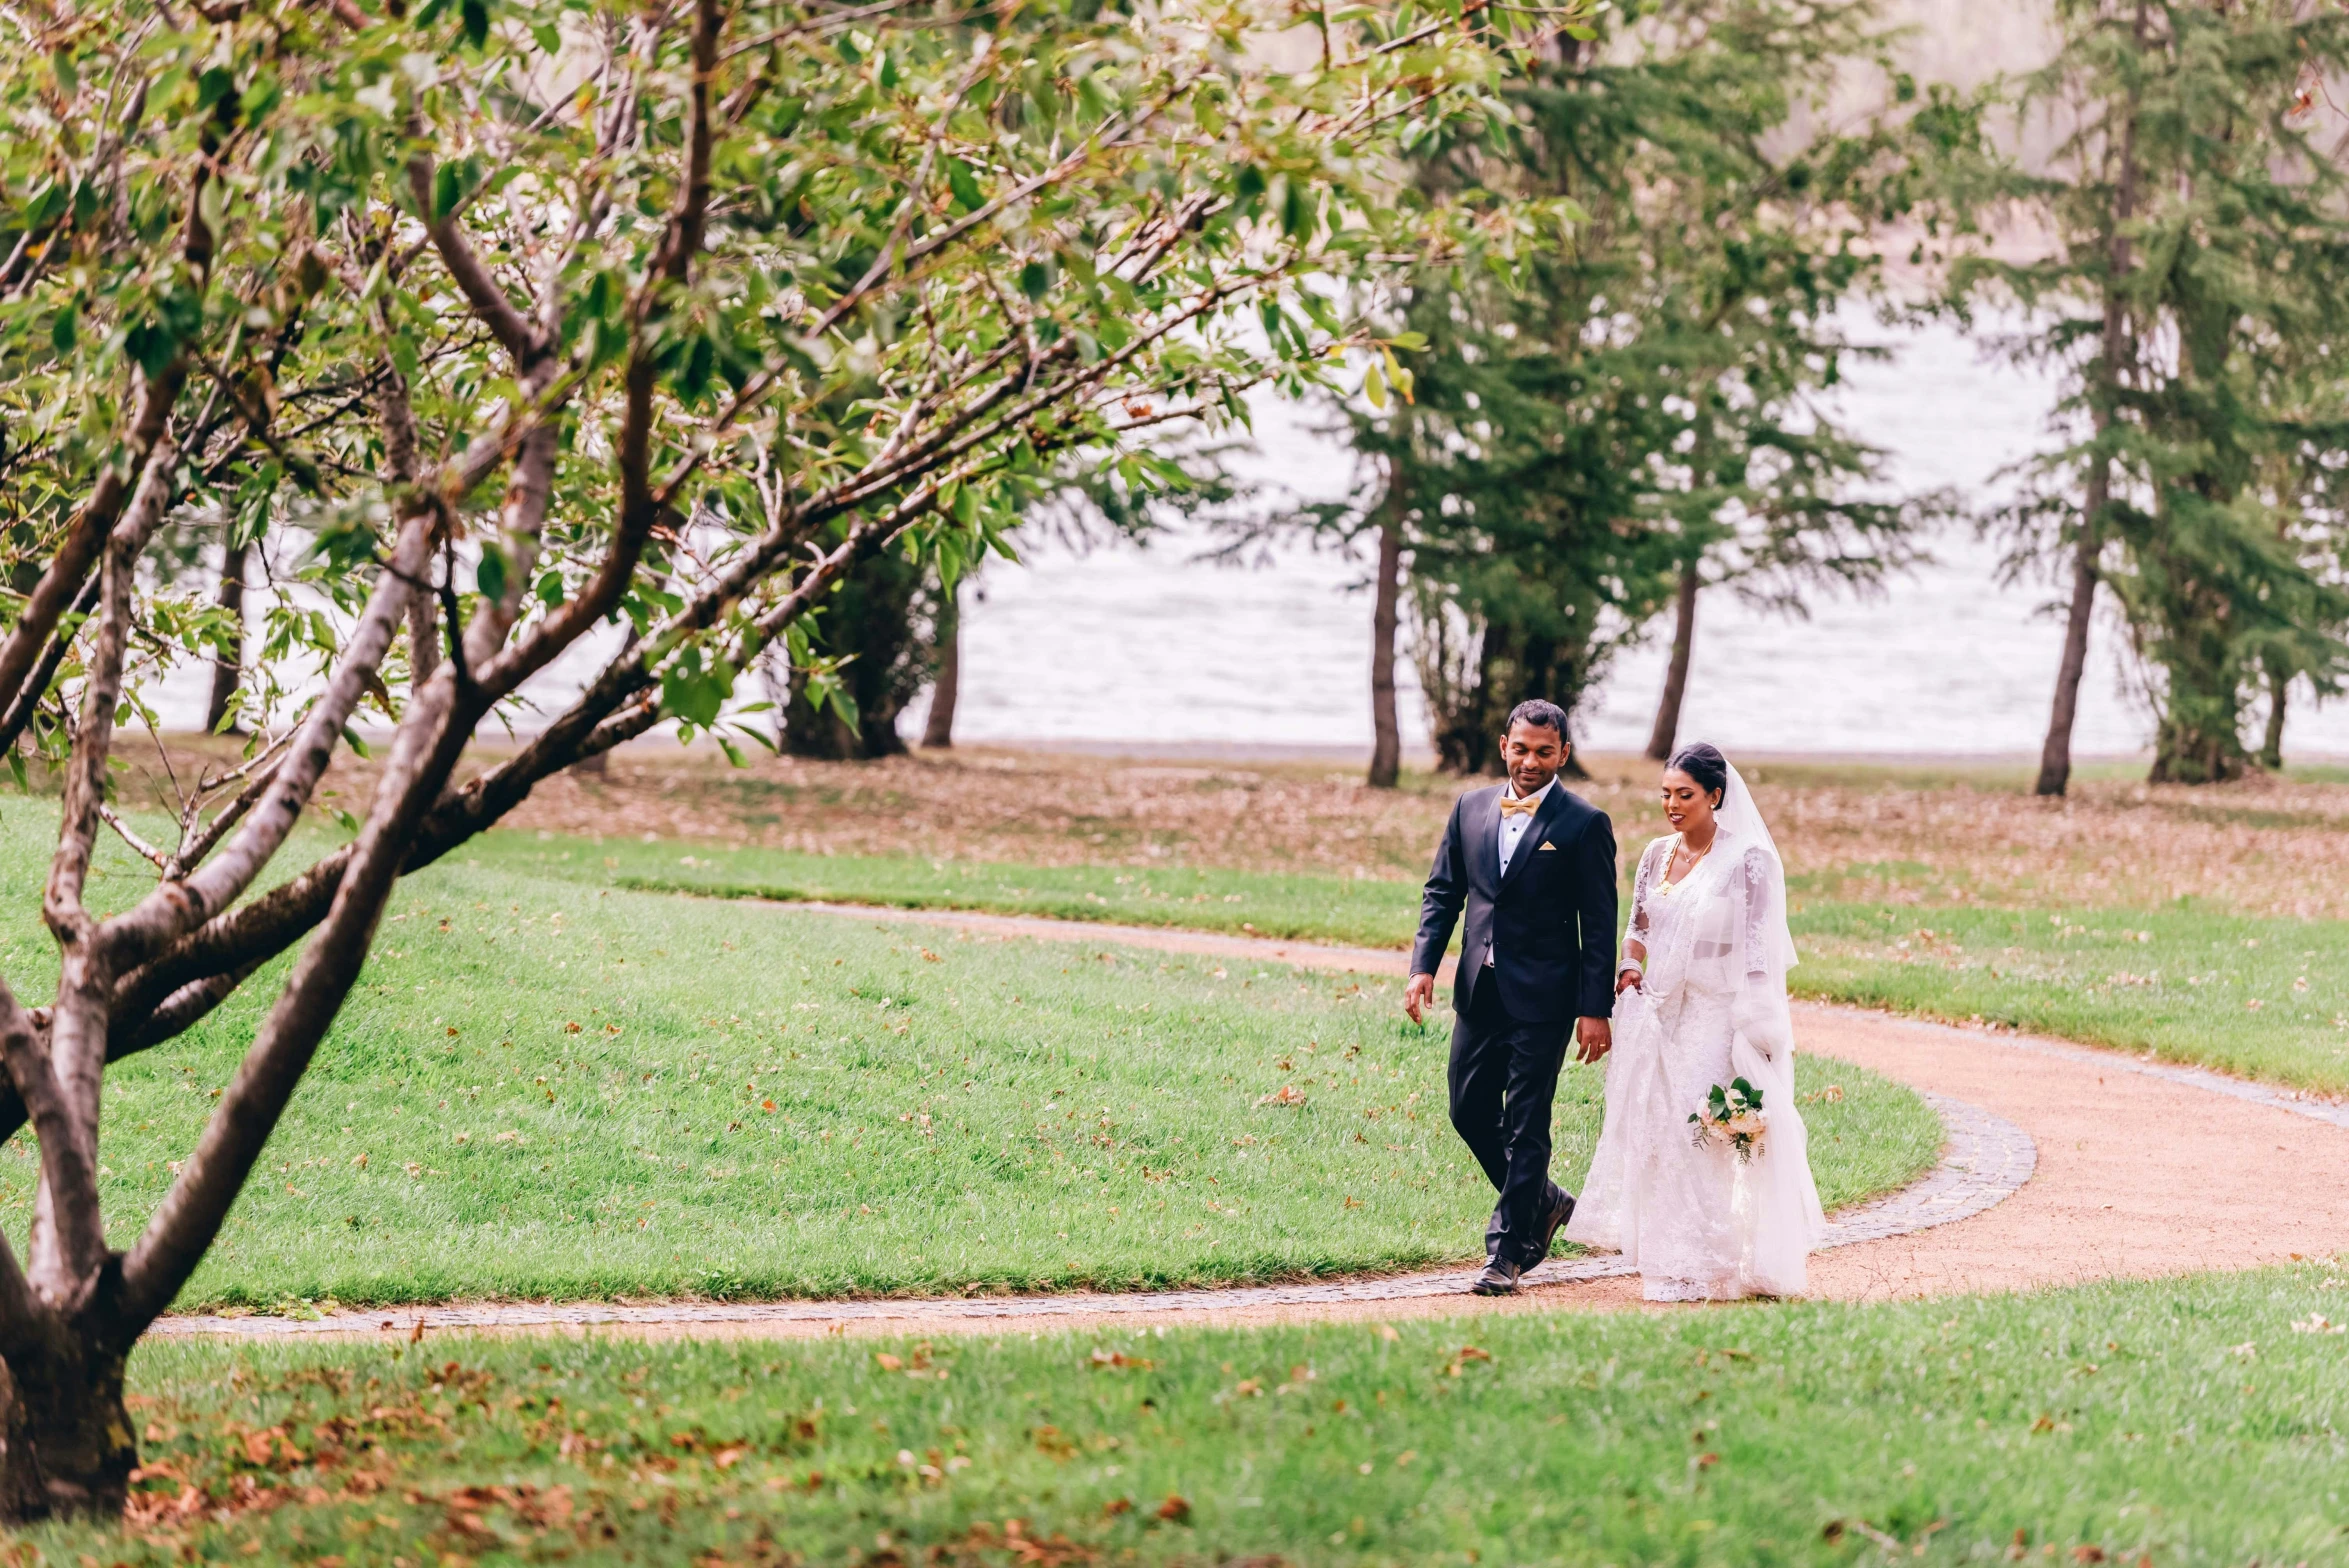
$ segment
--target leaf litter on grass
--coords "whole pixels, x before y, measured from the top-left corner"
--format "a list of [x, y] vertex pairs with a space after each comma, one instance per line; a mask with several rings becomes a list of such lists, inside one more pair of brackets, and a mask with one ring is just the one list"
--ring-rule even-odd
[[[885, 1546], [907, 1564], [1016, 1562], [1023, 1542], [1074, 1561], [1388, 1564], [1462, 1554], [1590, 1568], [1631, 1561], [1871, 1563], [1895, 1541], [1903, 1563], [2005, 1562], [2018, 1539], [2032, 1561], [2224, 1568], [2250, 1561], [2338, 1561], [2329, 1511], [2345, 1451], [2330, 1416], [2349, 1386], [2333, 1342], [2283, 1331], [2323, 1302], [2329, 1265], [1898, 1305], [1785, 1305], [1658, 1314], [1521, 1313], [1479, 1320], [1472, 1346], [1452, 1321], [976, 1337], [952, 1345], [952, 1379], [912, 1378], [921, 1343], [451, 1339], [430, 1352], [399, 1344], [151, 1343], [133, 1359], [134, 1414], [146, 1435], [137, 1532], [46, 1525], [23, 1538], [52, 1562], [91, 1554], [143, 1568], [186, 1556], [307, 1564], [332, 1551], [350, 1567], [496, 1555], [601, 1562], [869, 1562]], [[2255, 1368], [2229, 1352], [2254, 1337], [2265, 1345]]]

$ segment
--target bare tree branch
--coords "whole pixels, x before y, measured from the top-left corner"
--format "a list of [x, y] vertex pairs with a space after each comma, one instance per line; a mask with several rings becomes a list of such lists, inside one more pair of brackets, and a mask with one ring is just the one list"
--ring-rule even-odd
[[112, 807], [101, 804], [98, 814], [106, 826], [112, 828], [125, 845], [160, 869], [167, 870], [170, 864], [170, 856], [164, 851], [146, 842]]
[[[0, 983], [0, 1055], [19, 1102], [19, 1117], [29, 1112], [42, 1146], [44, 1186], [81, 1183], [81, 1167], [88, 1167], [87, 1181], [95, 1187], [95, 1143], [73, 1117], [38, 1028], [4, 981]], [[8, 1299], [13, 1294], [30, 1302], [33, 1293], [10, 1251], [0, 1263], [0, 1330], [17, 1319]], [[49, 1150], [54, 1143], [60, 1156], [52, 1163]]]
[[[410, 192], [444, 267], [474, 310], [474, 314], [517, 361], [533, 355], [539, 341], [533, 327], [474, 252], [463, 231], [460, 215], [454, 211], [436, 216], [436, 167], [429, 150], [420, 150], [409, 159]], [[411, 126], [411, 134], [422, 137], [422, 126]]]
[[[44, 914], [61, 951], [61, 968], [45, 1066], [63, 1108], [55, 1148], [45, 1127], [41, 1147], [43, 1173], [30, 1275], [35, 1289], [54, 1301], [67, 1301], [88, 1289], [105, 1247], [95, 1168], [99, 1098], [105, 1057], [105, 1011], [113, 980], [93, 942], [96, 928], [83, 906], [82, 890], [105, 802], [108, 760], [133, 614], [132, 594], [138, 561], [173, 492], [178, 448], [166, 432], [152, 447], [130, 504], [106, 546], [96, 636], [66, 778], [63, 820], [44, 896]], [[27, 1098], [37, 1114], [42, 1104]]]
[[676, 203], [633, 309], [633, 341], [623, 380], [623, 422], [617, 445], [622, 493], [615, 538], [591, 583], [480, 677], [493, 696], [505, 695], [542, 667], [618, 605], [631, 582], [645, 545], [668, 504], [651, 489], [649, 474], [655, 419], [653, 395], [659, 371], [652, 331], [664, 318], [670, 293], [687, 282], [703, 241], [710, 193], [711, 103], [724, 13], [717, 0], [696, 0], [686, 164]]
[[73, 643], [82, 622], [95, 607], [101, 584], [96, 576], [86, 579], [75, 601], [57, 627], [46, 649], [4, 717], [0, 717], [0, 754], [10, 750], [32, 720]]
[[298, 822], [358, 702], [376, 676], [412, 594], [425, 579], [436, 511], [429, 504], [415, 506], [401, 521], [392, 557], [380, 572], [373, 593], [344, 646], [344, 654], [327, 686], [299, 727], [259, 804], [215, 858], [182, 881], [167, 881], [130, 910], [105, 923], [100, 936], [118, 970], [142, 962], [160, 947], [229, 905], [259, 875]]
[[5, 642], [0, 642], [0, 693], [14, 708], [25, 696], [27, 678], [63, 611], [78, 598], [87, 579], [164, 430], [172, 407], [184, 382], [185, 368], [177, 361], [153, 378], [140, 377], [135, 415], [123, 438], [121, 453], [101, 470], [90, 495], [76, 515]]
[[[166, 873], [169, 877], [180, 878], [203, 861], [220, 840], [251, 808], [263, 795], [274, 776], [276, 764], [271, 761], [246, 780], [244, 788], [199, 831], [184, 836], [180, 847], [170, 858]], [[272, 757], [288, 743], [295, 732], [289, 731], [270, 746], [259, 761]]]

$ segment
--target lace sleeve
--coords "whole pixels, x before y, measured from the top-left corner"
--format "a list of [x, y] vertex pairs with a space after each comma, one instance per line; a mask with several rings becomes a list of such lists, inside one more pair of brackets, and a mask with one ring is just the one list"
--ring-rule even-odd
[[1767, 922], [1772, 904], [1771, 869], [1767, 855], [1759, 848], [1749, 849], [1734, 872], [1732, 891], [1742, 897], [1741, 940], [1745, 950], [1743, 978], [1733, 1000], [1731, 1014], [1733, 1028], [1766, 1061], [1774, 1062], [1792, 1043], [1792, 1028], [1784, 984], [1773, 976], [1769, 958]]
[[1748, 977], [1763, 977], [1768, 971], [1764, 926], [1769, 910], [1769, 871], [1765, 854], [1758, 846], [1747, 850], [1738, 871], [1743, 903], [1742, 939], [1745, 958], [1744, 968]]
[[1667, 837], [1653, 840], [1643, 853], [1636, 869], [1632, 897], [1633, 904], [1629, 935], [1632, 939], [1644, 941], [1651, 928], [1648, 900], [1652, 887], [1657, 878], [1659, 864], [1670, 852], [1671, 839]]

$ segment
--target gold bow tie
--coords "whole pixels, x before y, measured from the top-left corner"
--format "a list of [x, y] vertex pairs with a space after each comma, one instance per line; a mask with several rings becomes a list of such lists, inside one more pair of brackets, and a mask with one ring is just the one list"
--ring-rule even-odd
[[1530, 815], [1538, 811], [1541, 804], [1541, 797], [1515, 798], [1505, 795], [1498, 801], [1503, 818], [1519, 815]]

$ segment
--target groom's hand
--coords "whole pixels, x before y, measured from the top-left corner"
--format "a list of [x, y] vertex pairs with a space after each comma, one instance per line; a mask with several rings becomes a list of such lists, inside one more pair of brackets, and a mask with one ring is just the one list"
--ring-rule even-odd
[[1611, 1051], [1611, 1022], [1608, 1018], [1586, 1016], [1577, 1019], [1576, 1030], [1577, 1048], [1576, 1059], [1583, 1064], [1596, 1064]]
[[1437, 978], [1432, 974], [1413, 974], [1408, 980], [1404, 1000], [1404, 1006], [1408, 1017], [1416, 1024], [1422, 1022], [1424, 1010], [1432, 1000]]

